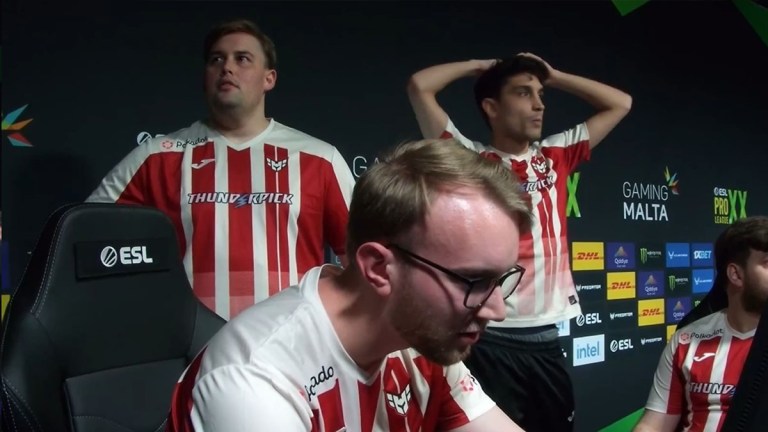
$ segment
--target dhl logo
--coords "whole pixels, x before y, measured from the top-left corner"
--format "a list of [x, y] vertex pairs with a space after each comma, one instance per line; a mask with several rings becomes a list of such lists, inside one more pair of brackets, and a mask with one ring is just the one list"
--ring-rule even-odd
[[601, 259], [600, 254], [597, 252], [578, 252], [576, 256], [577, 261], [578, 260], [597, 260]]
[[640, 316], [653, 316], [662, 315], [661, 309], [659, 308], [647, 308], [642, 310]]
[[573, 259], [572, 266], [572, 270], [576, 271], [587, 270], [600, 270], [604, 269], [604, 244], [601, 242], [572, 242], [572, 255]]
[[628, 289], [632, 288], [632, 282], [626, 281], [623, 281], [619, 282], [613, 282], [610, 287], [610, 289]]

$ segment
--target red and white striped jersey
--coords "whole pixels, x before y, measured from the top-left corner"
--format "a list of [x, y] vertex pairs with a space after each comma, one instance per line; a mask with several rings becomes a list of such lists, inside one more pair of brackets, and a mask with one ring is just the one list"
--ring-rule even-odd
[[461, 362], [446, 367], [432, 363], [410, 348], [387, 355], [376, 374], [367, 374], [359, 368], [342, 346], [318, 295], [318, 280], [322, 271], [334, 271], [332, 265], [314, 268], [305, 275], [299, 286], [291, 287], [241, 313], [219, 331], [183, 374], [174, 390], [168, 426], [169, 432], [244, 431], [370, 432], [374, 431], [409, 432], [448, 430], [460, 427], [492, 409], [495, 405]]
[[582, 313], [571, 272], [566, 219], [567, 191], [567, 179], [579, 163], [589, 159], [590, 152], [588, 131], [585, 122], [563, 132], [532, 143], [524, 155], [512, 155], [463, 136], [450, 119], [441, 138], [455, 138], [465, 146], [480, 153], [486, 158], [499, 161], [516, 173], [524, 189], [530, 196], [534, 218], [531, 232], [521, 236], [518, 263], [527, 269], [519, 286], [506, 302], [507, 312], [505, 321], [488, 323], [492, 327], [531, 327], [551, 324], [576, 317]]
[[242, 144], [233, 144], [219, 133], [200, 122], [165, 136], [157, 137], [136, 148], [111, 170], [86, 201], [137, 204], [156, 207], [169, 216], [176, 228], [180, 249], [189, 280], [194, 291], [204, 304], [226, 319], [233, 317], [246, 308], [297, 282], [307, 270], [324, 262], [324, 245], [329, 244], [338, 256], [344, 253], [348, 207], [354, 184], [350, 169], [337, 149], [329, 144], [270, 119], [268, 127], [257, 136]]
[[715, 432], [720, 430], [728, 410], [745, 361], [750, 349], [755, 331], [744, 333], [737, 332], [728, 325], [725, 311], [720, 311], [700, 319], [675, 332], [663, 353], [654, 377], [654, 382], [646, 406], [647, 410], [682, 416], [683, 432]]

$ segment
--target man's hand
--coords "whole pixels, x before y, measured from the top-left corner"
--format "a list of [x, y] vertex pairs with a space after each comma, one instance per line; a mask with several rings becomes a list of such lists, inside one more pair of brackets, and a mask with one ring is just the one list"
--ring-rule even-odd
[[517, 53], [517, 56], [527, 57], [538, 61], [542, 63], [546, 68], [548, 72], [548, 77], [546, 81], [541, 84], [545, 85], [550, 84], [555, 77], [555, 80], [559, 71], [551, 67], [548, 63], [538, 56], [534, 54], [527, 52]]
[[474, 71], [477, 76], [478, 76], [492, 67], [500, 61], [499, 59], [486, 59], [484, 60], [470, 60], [475, 64]]

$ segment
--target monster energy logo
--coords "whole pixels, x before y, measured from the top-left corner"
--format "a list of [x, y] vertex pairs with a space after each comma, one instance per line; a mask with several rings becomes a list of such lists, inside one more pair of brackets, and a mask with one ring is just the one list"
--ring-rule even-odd
[[676, 278], [674, 275], [670, 275], [668, 278], [668, 285], [670, 290], [674, 291], [676, 284]]
[[641, 248], [640, 251], [640, 259], [643, 264], [645, 264], [647, 261], [647, 248]]
[[580, 211], [576, 197], [576, 193], [580, 176], [580, 172], [576, 172], [567, 177], [567, 190], [568, 192], [567, 209], [566, 213], [567, 217], [571, 217], [572, 215], [577, 218], [581, 217]]

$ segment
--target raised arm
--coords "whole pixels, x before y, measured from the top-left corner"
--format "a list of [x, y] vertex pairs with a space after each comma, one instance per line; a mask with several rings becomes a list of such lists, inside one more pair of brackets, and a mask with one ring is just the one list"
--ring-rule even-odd
[[438, 138], [442, 133], [448, 121], [448, 115], [437, 102], [436, 95], [450, 83], [462, 77], [476, 76], [491, 67], [498, 60], [493, 59], [489, 60], [471, 60], [460, 62], [455, 62], [432, 66], [417, 72], [410, 77], [407, 87], [407, 93], [421, 131], [424, 138]]
[[549, 70], [550, 76], [544, 85], [570, 93], [584, 100], [596, 108], [598, 112], [586, 121], [587, 127], [590, 137], [590, 148], [595, 148], [629, 112], [632, 104], [632, 97], [627, 93], [602, 83], [555, 69], [539, 57], [529, 53], [522, 53], [518, 55], [531, 57], [544, 63]]

